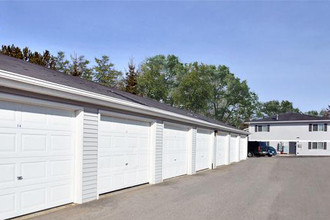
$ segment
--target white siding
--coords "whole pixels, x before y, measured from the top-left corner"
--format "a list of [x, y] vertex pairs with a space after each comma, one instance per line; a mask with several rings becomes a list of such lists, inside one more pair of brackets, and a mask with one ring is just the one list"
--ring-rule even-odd
[[189, 138], [190, 140], [188, 148], [188, 174], [191, 175], [196, 173], [196, 139], [197, 129], [195, 128], [191, 128], [189, 131]]
[[330, 140], [330, 123], [328, 123], [328, 131], [309, 132], [309, 123], [290, 123], [292, 124], [286, 123], [288, 124], [270, 124], [270, 132], [255, 132], [255, 126], [250, 124], [249, 129], [250, 134], [249, 137], [249, 141], [289, 141], [308, 140]]
[[[300, 156], [306, 155], [319, 156], [323, 155], [330, 156], [330, 141], [326, 141], [327, 143], [327, 148], [326, 150], [322, 149], [308, 149], [308, 142], [298, 142], [297, 147], [297, 155]], [[317, 142], [316, 140], [315, 142]]]
[[97, 110], [85, 110], [84, 114], [83, 123], [83, 155], [82, 162], [83, 160], [82, 169], [82, 203], [97, 199], [98, 195], [97, 194], [97, 181], [98, 149], [98, 115]]
[[163, 138], [164, 124], [161, 122], [154, 122], [151, 127], [151, 165], [150, 184], [154, 184], [162, 182], [162, 172], [163, 142]]

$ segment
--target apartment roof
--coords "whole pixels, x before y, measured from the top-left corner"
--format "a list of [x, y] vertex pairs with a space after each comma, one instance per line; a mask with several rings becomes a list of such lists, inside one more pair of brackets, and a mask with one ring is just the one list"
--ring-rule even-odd
[[300, 113], [284, 113], [276, 115], [275, 115], [261, 119], [253, 120], [250, 122], [249, 123], [268, 122], [281, 122], [298, 121], [311, 121], [326, 120], [330, 121], [330, 118], [315, 116], [308, 115]]

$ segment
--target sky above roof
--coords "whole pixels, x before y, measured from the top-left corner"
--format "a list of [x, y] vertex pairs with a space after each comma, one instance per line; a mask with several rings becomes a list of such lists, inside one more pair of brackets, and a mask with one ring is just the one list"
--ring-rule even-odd
[[125, 71], [130, 57], [138, 64], [148, 57], [159, 54], [176, 54], [182, 62], [199, 62], [218, 65], [226, 65], [240, 78], [246, 80], [253, 91], [257, 93], [262, 102], [275, 99], [291, 101], [303, 111], [320, 110], [330, 104], [330, 2], [287, 2], [283, 1], [271, 2], [243, 2], [191, 2], [187, 1], [179, 2], [146, 2], [70, 1], [37, 1], [33, 2], [23, 1], [0, 1], [0, 44], [14, 44], [21, 47], [28, 46], [33, 50], [41, 51], [48, 48], [55, 55], [60, 49], [68, 54], [85, 55], [89, 60], [107, 54], [119, 70]]

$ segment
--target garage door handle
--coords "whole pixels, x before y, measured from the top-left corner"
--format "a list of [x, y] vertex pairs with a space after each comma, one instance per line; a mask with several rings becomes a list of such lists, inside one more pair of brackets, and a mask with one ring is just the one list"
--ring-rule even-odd
[[173, 160], [176, 161], [176, 159]]
[[127, 166], [128, 164], [129, 163], [124, 164]]
[[17, 179], [18, 180], [23, 180], [23, 177], [22, 176], [18, 176]]

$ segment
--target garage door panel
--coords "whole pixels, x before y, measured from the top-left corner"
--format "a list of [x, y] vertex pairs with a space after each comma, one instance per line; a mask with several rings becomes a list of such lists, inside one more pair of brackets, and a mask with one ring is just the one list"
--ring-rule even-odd
[[43, 161], [37, 161], [39, 162], [33, 161], [35, 162], [24, 162], [20, 164], [20, 168], [22, 176], [26, 179], [26, 182], [29, 182], [46, 178], [47, 162]]
[[[0, 146], [0, 167], [1, 171], [0, 182], [0, 208], [5, 207], [0, 213], [0, 218], [6, 218], [24, 214], [72, 202], [73, 198], [72, 194], [73, 190], [74, 138], [74, 113], [71, 112], [36, 106], [25, 105], [7, 102], [0, 102], [0, 137], [2, 143]], [[1, 120], [5, 117], [10, 120]], [[22, 177], [21, 181], [17, 177]], [[49, 124], [51, 121], [53, 125]]]
[[3, 128], [17, 127], [17, 125], [19, 122], [20, 113], [18, 111], [18, 104], [10, 102], [0, 101], [0, 127]]
[[45, 134], [22, 134], [22, 149], [20, 149], [24, 152], [29, 152], [33, 151], [46, 152], [47, 150], [47, 135]]
[[28, 211], [41, 209], [46, 206], [47, 190], [44, 188], [39, 188], [38, 186], [38, 188], [21, 191], [21, 196], [20, 200], [21, 208], [22, 211]]
[[198, 130], [197, 133], [196, 140], [197, 138], [196, 145], [196, 171], [204, 169], [207, 169], [209, 165], [209, 159], [211, 140], [211, 135], [212, 131]]
[[99, 159], [100, 163], [99, 172], [99, 193], [103, 193], [112, 191], [148, 182], [149, 180], [149, 131], [150, 124], [149, 123], [102, 116], [101, 118], [99, 131], [100, 137]]
[[217, 146], [216, 155], [217, 153], [216, 159], [217, 163], [216, 161], [217, 166], [227, 164], [228, 158], [228, 151], [229, 143], [227, 143], [227, 139], [226, 135], [218, 135], [217, 138]]
[[50, 151], [55, 153], [64, 152], [65, 154], [71, 152], [72, 150], [72, 148], [68, 147], [66, 147], [71, 145], [73, 140], [71, 135], [67, 135], [63, 134], [59, 135], [55, 134], [50, 136]]
[[0, 151], [0, 155], [2, 154], [6, 154], [10, 152], [12, 153], [16, 152], [17, 148], [17, 135], [13, 130], [12, 132], [1, 129], [0, 130], [0, 136], [1, 144]]
[[163, 159], [163, 179], [165, 179], [186, 174], [187, 172], [187, 153], [188, 133], [188, 129], [178, 126], [166, 125], [164, 129], [164, 136]]
[[49, 130], [55, 130], [68, 131], [72, 130], [72, 120], [67, 120], [74, 117], [74, 113], [70, 111], [61, 110], [48, 108], [44, 107], [28, 105], [22, 105], [18, 107], [22, 111], [21, 118], [21, 124], [22, 128], [36, 129]]
[[237, 136], [231, 136], [230, 139], [230, 162], [237, 162], [238, 160], [239, 152], [239, 148], [238, 143]]
[[69, 159], [67, 160], [60, 160], [52, 161], [50, 162], [49, 177], [52, 178], [52, 177], [56, 178], [61, 177], [61, 179], [66, 178], [71, 178], [72, 175], [73, 165], [72, 161]]
[[72, 189], [71, 189], [70, 185], [66, 184], [62, 184], [64, 185], [59, 185], [50, 187], [49, 196], [49, 204], [53, 206], [60, 203], [64, 204], [69, 202], [71, 201], [67, 198], [71, 198]]
[[15, 212], [16, 208], [16, 202], [17, 198], [15, 193], [8, 193], [1, 195], [1, 191], [0, 194], [0, 213], [7, 213], [8, 216], [13, 216]]

